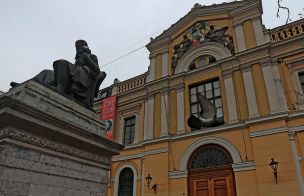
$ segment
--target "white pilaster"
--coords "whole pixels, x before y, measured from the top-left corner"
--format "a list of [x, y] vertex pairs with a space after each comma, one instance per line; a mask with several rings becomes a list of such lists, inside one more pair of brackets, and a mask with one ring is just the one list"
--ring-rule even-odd
[[233, 82], [232, 77], [232, 73], [229, 74], [224, 76], [225, 89], [226, 93], [227, 105], [228, 109], [229, 123], [233, 123], [238, 122], [237, 110], [236, 105]]
[[263, 73], [263, 75], [267, 92], [268, 100], [269, 100], [270, 112], [272, 114], [278, 112], [282, 111], [281, 110], [280, 104], [276, 87], [273, 74], [272, 72], [271, 63], [269, 62], [263, 64], [261, 64]]
[[282, 82], [278, 68], [278, 64], [279, 63], [276, 62], [272, 63], [272, 70], [275, 83], [278, 95], [280, 106], [282, 111], [288, 111], [288, 108], [286, 99]]
[[148, 135], [148, 112], [149, 108], [148, 105], [149, 107], [148, 103], [148, 99], [146, 99], [145, 102], [145, 109], [144, 124], [144, 140], [147, 139]]
[[147, 135], [146, 139], [151, 139], [153, 138], [154, 122], [154, 95], [148, 98], [148, 114], [147, 131]]
[[163, 53], [162, 54], [162, 77], [164, 77], [168, 75], [168, 51], [167, 51]]
[[139, 139], [139, 110], [138, 110], [135, 115], [135, 128], [134, 139], [133, 143], [138, 143]]
[[185, 126], [184, 109], [184, 85], [183, 85], [176, 89], [177, 97], [177, 134], [185, 133]]
[[147, 80], [148, 78], [147, 82], [153, 81], [155, 78], [155, 56], [151, 57], [150, 56], [150, 61], [149, 74]]
[[249, 114], [249, 118], [252, 118], [260, 116], [259, 114], [256, 97], [253, 81], [252, 77], [251, 66], [250, 68], [246, 68], [242, 70], [243, 77], [245, 89], [247, 101]]
[[240, 25], [235, 26], [235, 29], [237, 41], [239, 52], [246, 50], [246, 45], [243, 29], [242, 24], [238, 24]]
[[261, 45], [265, 43], [265, 38], [263, 32], [262, 26], [260, 18], [260, 15], [259, 17], [252, 19], [252, 22], [254, 30], [257, 43], [257, 45]]
[[295, 133], [293, 132], [291, 133], [289, 133], [289, 140], [291, 148], [294, 163], [297, 179], [299, 188], [301, 196], [304, 196], [304, 186], [303, 181], [302, 174], [299, 162], [299, 159], [296, 147], [294, 135]]
[[168, 97], [169, 89], [163, 89], [163, 92], [161, 92], [161, 135], [159, 136], [167, 136], [169, 134], [168, 123], [169, 108]]
[[118, 143], [123, 144], [124, 136], [124, 119], [122, 118], [122, 114], [120, 111], [120, 121], [119, 128], [118, 139]]

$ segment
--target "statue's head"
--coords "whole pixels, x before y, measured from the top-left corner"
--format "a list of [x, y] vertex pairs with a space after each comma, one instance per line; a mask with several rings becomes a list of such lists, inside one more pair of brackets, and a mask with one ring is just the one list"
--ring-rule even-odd
[[87, 42], [84, 40], [78, 40], [75, 42], [75, 46], [77, 49], [77, 46], [88, 46]]
[[88, 53], [86, 54], [91, 54], [91, 50], [90, 50], [86, 41], [84, 40], [77, 40], [75, 43], [76, 50], [76, 54], [75, 59], [80, 58], [78, 57], [83, 57], [84, 55], [84, 54]]
[[214, 30], [214, 26], [212, 24], [210, 27], [210, 30]]
[[187, 35], [184, 35], [183, 38], [186, 39], [187, 39]]

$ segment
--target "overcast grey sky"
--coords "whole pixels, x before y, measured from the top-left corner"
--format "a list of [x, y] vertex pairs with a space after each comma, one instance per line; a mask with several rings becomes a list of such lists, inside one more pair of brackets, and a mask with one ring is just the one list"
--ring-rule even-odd
[[[0, 0], [0, 55], [1, 59], [0, 70], [0, 91], [9, 91], [11, 81], [22, 82], [34, 76], [44, 69], [52, 69], [53, 60], [64, 59], [74, 63], [75, 51], [74, 44], [76, 40], [83, 39], [87, 41], [93, 54], [97, 55], [100, 67], [136, 49], [149, 43], [149, 37], [155, 37], [189, 12], [195, 3], [199, 3], [203, 5], [210, 5], [214, 3], [221, 3], [226, 0], [127, 0], [115, 1], [93, 0]], [[147, 71], [149, 65], [148, 50], [144, 48], [102, 68], [107, 73], [107, 77], [100, 88], [104, 88], [112, 84], [114, 79], [117, 78], [122, 81], [143, 73]], [[263, 22], [268, 29], [284, 24], [287, 15], [285, 10], [281, 10], [281, 18], [276, 18], [277, 0], [263, 0]], [[283, 0], [282, 5], [290, 7], [292, 21], [298, 20], [300, 11], [304, 14], [304, 0]]]

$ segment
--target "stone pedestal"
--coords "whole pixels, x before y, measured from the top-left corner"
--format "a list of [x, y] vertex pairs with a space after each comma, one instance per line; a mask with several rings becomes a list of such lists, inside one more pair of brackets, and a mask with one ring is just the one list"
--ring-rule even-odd
[[19, 195], [38, 196], [44, 195], [49, 196], [66, 196], [70, 195], [93, 196], [106, 196], [109, 182], [109, 167], [111, 163], [110, 157], [114, 155], [118, 155], [124, 146], [106, 139], [106, 131], [103, 120], [93, 112], [88, 110], [68, 99], [33, 81], [28, 81], [0, 96], [0, 195], [11, 196]]

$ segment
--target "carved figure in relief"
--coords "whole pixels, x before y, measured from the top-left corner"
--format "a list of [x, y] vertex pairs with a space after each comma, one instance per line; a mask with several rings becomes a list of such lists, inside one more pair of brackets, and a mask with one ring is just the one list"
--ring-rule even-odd
[[175, 68], [176, 69], [178, 63], [178, 59], [174, 56], [172, 57], [171, 66], [172, 71], [173, 69], [172, 76], [175, 72]]
[[225, 42], [227, 43], [226, 46], [229, 51], [230, 51], [231, 55], [234, 55], [235, 54], [235, 50], [233, 42], [233, 37], [231, 36], [229, 36], [229, 39]]

